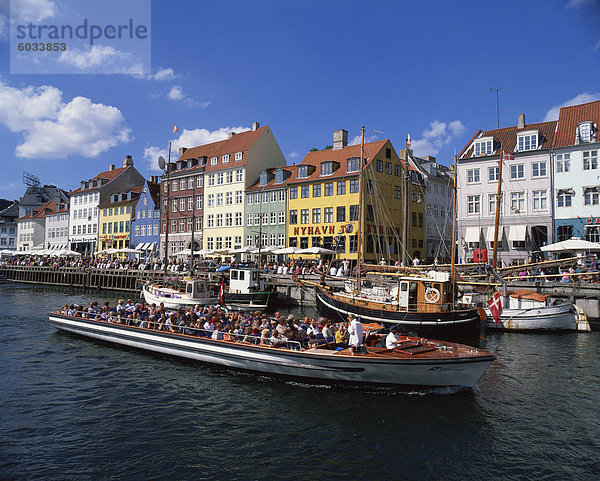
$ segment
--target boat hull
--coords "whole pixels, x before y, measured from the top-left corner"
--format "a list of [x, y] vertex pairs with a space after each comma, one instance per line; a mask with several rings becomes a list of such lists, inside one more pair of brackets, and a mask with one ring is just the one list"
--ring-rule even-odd
[[91, 338], [131, 347], [204, 362], [240, 370], [304, 380], [308, 382], [378, 386], [425, 386], [429, 387], [456, 386], [472, 388], [493, 360], [492, 354], [475, 351], [468, 357], [459, 357], [446, 356], [442, 359], [419, 359], [415, 358], [389, 359], [366, 355], [341, 355], [335, 351], [323, 350], [319, 353], [265, 347], [244, 343], [237, 343], [181, 334], [176, 334], [52, 313], [48, 316], [50, 323], [58, 329]]
[[212, 296], [192, 298], [184, 293], [179, 293], [170, 289], [163, 289], [145, 284], [142, 288], [142, 296], [147, 304], [153, 304], [160, 305], [162, 302], [166, 308], [172, 309], [176, 309], [180, 307], [189, 306], [198, 304], [203, 305], [215, 305], [218, 301], [216, 297]]
[[481, 331], [481, 319], [477, 309], [469, 309], [439, 312], [406, 312], [368, 308], [336, 298], [317, 286], [316, 291], [316, 303], [319, 314], [336, 322], [348, 319], [348, 315], [352, 314], [361, 318], [362, 322], [376, 322], [388, 327], [394, 325], [404, 332], [415, 333], [416, 336], [428, 338], [450, 340], [467, 340], [478, 339]]
[[239, 309], [258, 310], [266, 309], [269, 305], [271, 295], [273, 291], [257, 291], [259, 292], [245, 293], [239, 293], [225, 292], [225, 305], [228, 309], [234, 307]]
[[537, 307], [526, 309], [504, 309], [500, 317], [499, 324], [496, 323], [492, 316], [490, 311], [486, 308], [487, 319], [486, 322], [486, 329], [493, 330], [518, 331], [577, 331], [577, 319], [575, 311], [570, 304], [562, 304], [564, 305]]

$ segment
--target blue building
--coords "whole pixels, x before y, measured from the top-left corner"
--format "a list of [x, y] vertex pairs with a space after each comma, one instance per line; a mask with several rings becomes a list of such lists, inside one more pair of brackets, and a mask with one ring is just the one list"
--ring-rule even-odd
[[160, 185], [158, 182], [158, 177], [151, 177], [151, 181], [146, 181], [143, 188], [135, 208], [135, 214], [132, 224], [130, 245], [134, 248], [142, 251], [141, 259], [146, 260], [155, 259], [161, 255], [158, 251], [160, 226]]

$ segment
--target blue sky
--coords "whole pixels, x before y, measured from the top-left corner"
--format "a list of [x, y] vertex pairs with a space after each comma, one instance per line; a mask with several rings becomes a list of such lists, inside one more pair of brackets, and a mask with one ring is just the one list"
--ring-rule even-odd
[[[2, 171], [0, 197], [14, 199], [23, 194], [22, 171], [32, 172], [44, 182], [70, 189], [130, 154], [143, 175], [156, 174], [155, 158], [166, 149], [174, 122], [181, 131], [173, 136], [174, 146], [190, 147], [222, 138], [230, 131], [249, 128], [252, 121], [270, 125], [288, 162], [299, 162], [310, 148], [332, 144], [332, 131], [344, 127], [354, 139], [365, 125], [368, 139], [390, 138], [398, 150], [409, 132], [417, 155], [433, 155], [446, 166], [478, 129], [496, 128], [496, 94], [489, 87], [500, 87], [500, 126], [515, 125], [521, 111], [531, 123], [556, 118], [558, 106], [600, 99], [600, 4], [599, 0], [441, 1], [420, 2], [331, 0], [188, 1], [152, 2], [151, 13], [151, 73], [144, 73], [133, 65], [121, 74], [86, 74], [86, 70], [122, 57], [107, 44], [67, 58], [82, 74], [11, 74], [7, 0], [0, 0], [0, 138]], [[13, 5], [28, 22], [58, 19], [66, 0], [13, 0]]]

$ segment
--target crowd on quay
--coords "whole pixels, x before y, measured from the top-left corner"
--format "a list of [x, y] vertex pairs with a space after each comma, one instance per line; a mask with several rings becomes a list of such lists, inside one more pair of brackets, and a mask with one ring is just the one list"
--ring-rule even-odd
[[148, 329], [236, 342], [243, 342], [272, 347], [284, 347], [298, 350], [321, 346], [331, 349], [353, 347], [354, 351], [363, 344], [363, 329], [359, 319], [350, 314], [347, 322], [334, 323], [325, 318], [316, 319], [305, 316], [301, 319], [290, 314], [286, 317], [276, 312], [272, 318], [259, 311], [241, 311], [229, 312], [218, 306], [203, 306], [199, 305], [173, 310], [165, 309], [163, 305], [135, 303], [121, 299], [113, 309], [107, 301], [102, 307], [96, 302], [90, 302], [88, 306], [78, 305], [65, 305], [57, 312], [61, 314]]

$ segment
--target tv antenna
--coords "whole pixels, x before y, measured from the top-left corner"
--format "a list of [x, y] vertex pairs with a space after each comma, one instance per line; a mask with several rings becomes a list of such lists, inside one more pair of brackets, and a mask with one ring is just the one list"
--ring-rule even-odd
[[495, 91], [496, 93], [496, 101], [497, 121], [497, 127], [499, 130], [500, 126], [499, 117], [500, 112], [499, 105], [499, 94], [500, 90], [506, 90], [506, 88], [489, 87], [490, 92], [491, 91]]
[[28, 186], [33, 187], [40, 187], [41, 183], [39, 178], [33, 174], [25, 171], [23, 171], [23, 183]]
[[378, 139], [379, 137], [378, 133], [379, 134], [385, 134], [385, 132], [380, 131], [373, 129], [373, 131], [375, 134], [375, 138]]

